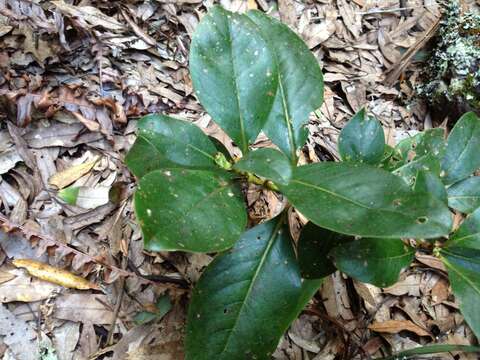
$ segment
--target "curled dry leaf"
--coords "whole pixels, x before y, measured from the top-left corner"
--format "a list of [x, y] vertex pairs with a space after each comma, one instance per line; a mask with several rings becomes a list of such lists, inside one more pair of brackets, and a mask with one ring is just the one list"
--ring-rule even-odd
[[79, 276], [73, 274], [65, 270], [54, 267], [34, 260], [26, 259], [18, 259], [12, 261], [13, 265], [20, 268], [25, 268], [29, 274], [40, 279], [63, 286], [67, 288], [72, 288], [82, 290], [92, 289], [99, 290], [98, 286]]

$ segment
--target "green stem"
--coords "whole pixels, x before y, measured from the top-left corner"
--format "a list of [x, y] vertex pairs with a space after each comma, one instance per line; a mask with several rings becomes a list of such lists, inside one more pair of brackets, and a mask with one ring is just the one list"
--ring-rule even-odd
[[247, 182], [262, 186], [270, 190], [279, 192], [278, 186], [271, 181], [262, 179], [254, 174], [249, 172], [237, 170], [238, 169], [233, 168], [233, 164], [229, 161], [226, 158], [223, 154], [219, 152], [215, 155], [214, 159], [216, 164], [221, 168], [228, 171], [232, 171], [244, 177], [247, 181]]
[[247, 182], [262, 186], [270, 190], [279, 192], [279, 190], [278, 186], [271, 181], [269, 180], [265, 180], [260, 178], [254, 174], [253, 173], [240, 171], [233, 169], [233, 171], [245, 177], [247, 181]]

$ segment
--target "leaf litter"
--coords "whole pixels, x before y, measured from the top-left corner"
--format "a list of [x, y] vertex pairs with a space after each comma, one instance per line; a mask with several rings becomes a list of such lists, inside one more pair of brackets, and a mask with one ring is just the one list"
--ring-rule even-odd
[[[38, 353], [55, 351], [57, 359], [103, 358], [108, 359], [183, 359], [182, 340], [188, 289], [197, 281], [203, 268], [212, 260], [210, 255], [144, 252], [139, 226], [135, 225], [131, 199], [133, 180], [122, 160], [133, 143], [137, 118], [150, 112], [177, 114], [202, 127], [206, 133], [218, 139], [234, 157], [240, 153], [219, 127], [213, 124], [192, 95], [192, 87], [188, 72], [188, 50], [192, 31], [212, 1], [190, 0], [139, 0], [112, 5], [101, 1], [31, 1], [2, 0], [0, 8], [0, 105], [3, 124], [0, 128], [0, 303], [0, 356], [4, 358], [33, 359]], [[299, 161], [306, 163], [339, 158], [336, 147], [339, 132], [348, 119], [364, 105], [382, 122], [386, 133], [393, 138], [404, 137], [406, 133], [433, 126], [427, 106], [413, 97], [421, 68], [409, 54], [421, 51], [421, 41], [431, 33], [440, 16], [440, 1], [346, 0], [297, 1], [291, 0], [221, 0], [222, 5], [234, 12], [257, 8], [281, 19], [303, 37], [323, 68], [325, 79], [325, 104], [310, 117], [309, 138]], [[340, 353], [345, 358], [364, 359], [431, 343], [473, 344], [473, 334], [464, 324], [442, 268], [434, 258], [418, 253], [412, 266], [403, 273], [401, 281], [386, 290], [358, 283], [337, 273], [326, 279], [320, 292], [286, 334], [273, 357], [277, 359], [333, 359]], [[252, 185], [247, 194], [251, 221], [274, 216], [284, 205], [284, 199]], [[173, 308], [164, 316], [142, 325], [135, 325], [135, 316], [149, 310], [164, 296], [170, 297]], [[46, 276], [13, 267], [23, 260], [54, 272]], [[101, 286], [83, 290], [69, 289], [61, 276]], [[65, 201], [59, 189], [79, 188], [77, 201]], [[272, 146], [268, 139], [259, 136], [256, 147]], [[455, 359], [473, 359], [472, 355], [460, 354]]]

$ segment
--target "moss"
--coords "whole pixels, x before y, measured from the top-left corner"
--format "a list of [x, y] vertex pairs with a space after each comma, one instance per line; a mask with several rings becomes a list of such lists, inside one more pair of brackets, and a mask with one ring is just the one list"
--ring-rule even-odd
[[419, 94], [428, 100], [431, 105], [436, 106], [440, 105], [446, 115], [455, 115], [470, 110], [480, 112], [480, 14], [472, 12], [462, 12], [461, 8], [457, 1], [452, 1], [447, 7], [436, 39], [436, 43], [423, 75], [425, 81], [418, 89]]

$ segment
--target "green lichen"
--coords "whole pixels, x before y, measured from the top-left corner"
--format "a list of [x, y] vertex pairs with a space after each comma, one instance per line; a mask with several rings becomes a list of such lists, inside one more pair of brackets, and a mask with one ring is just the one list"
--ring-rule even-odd
[[472, 12], [462, 12], [461, 8], [457, 1], [452, 1], [447, 7], [438, 33], [436, 45], [424, 72], [425, 83], [418, 88], [419, 94], [425, 98], [433, 105], [440, 105], [444, 108], [454, 109], [454, 112], [462, 112], [472, 110], [480, 112], [480, 14]]

